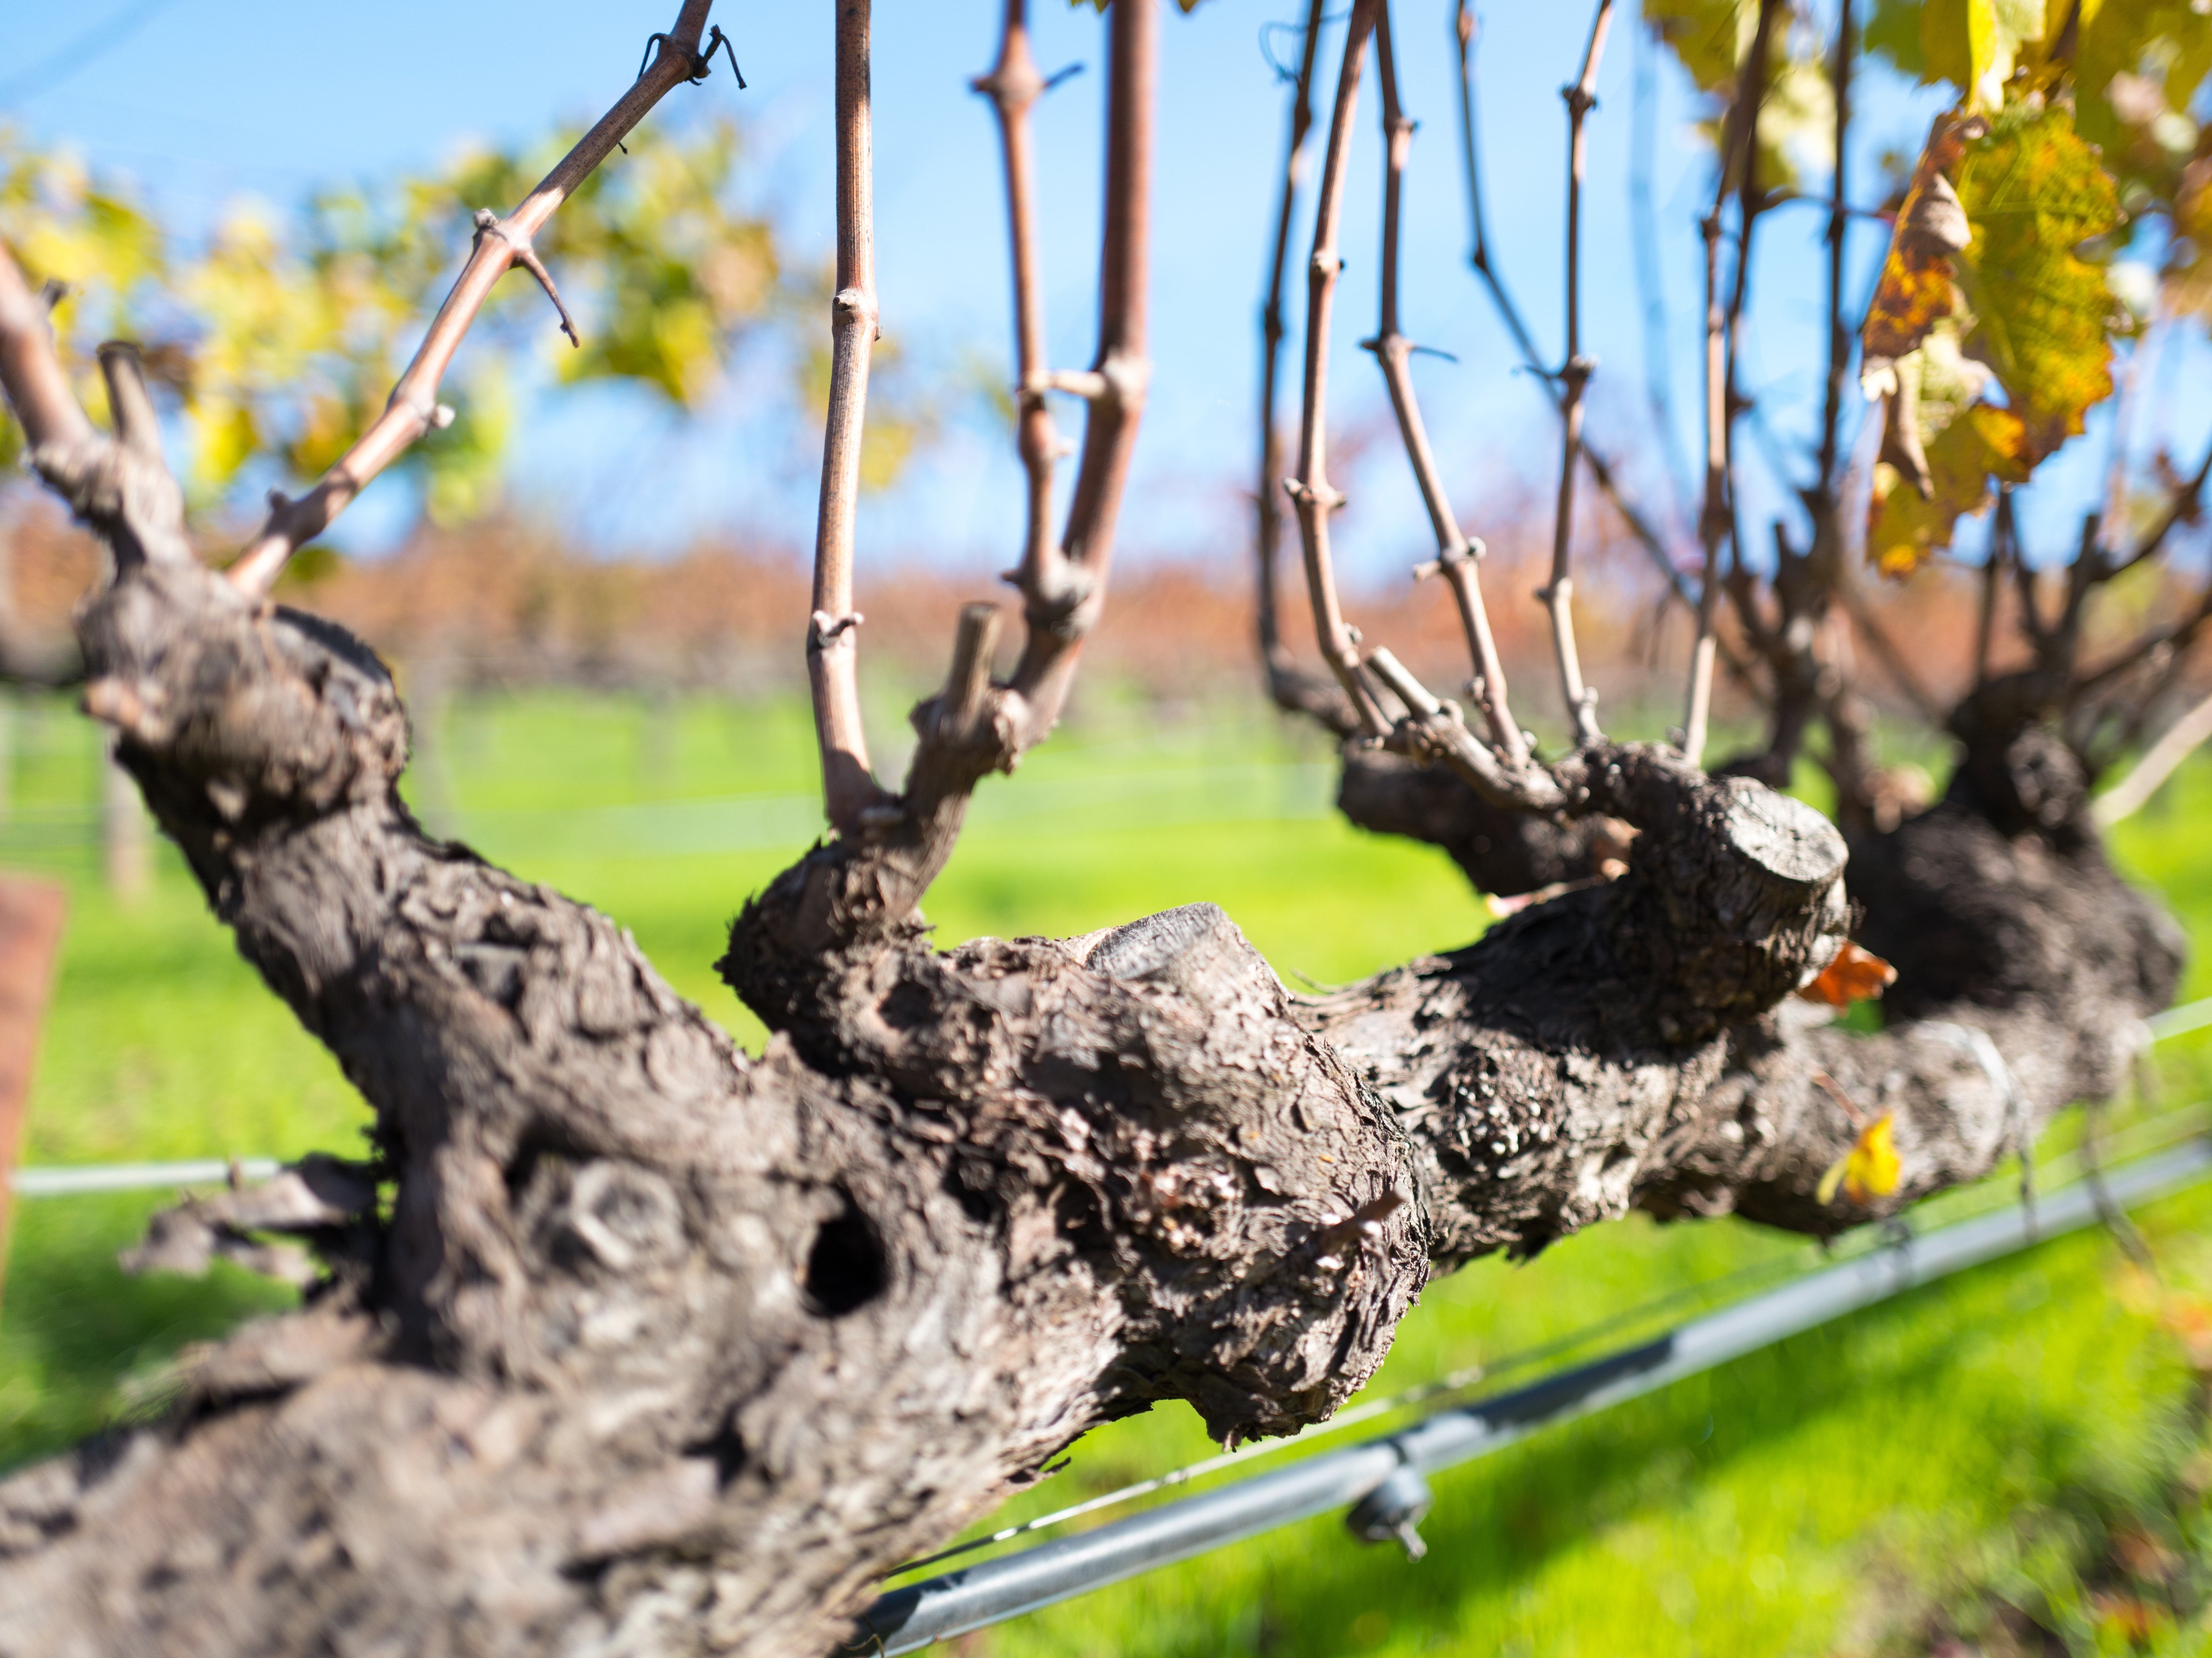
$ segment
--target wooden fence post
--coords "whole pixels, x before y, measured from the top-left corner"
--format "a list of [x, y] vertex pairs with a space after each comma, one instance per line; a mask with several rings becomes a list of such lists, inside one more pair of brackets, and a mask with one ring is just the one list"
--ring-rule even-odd
[[13, 1188], [38, 1042], [66, 913], [66, 893], [58, 884], [17, 875], [0, 875], [0, 1289], [3, 1291]]
[[131, 903], [143, 898], [150, 886], [152, 875], [152, 847], [149, 822], [135, 780], [115, 762], [112, 738], [102, 760], [102, 812], [104, 866], [108, 890], [119, 900]]

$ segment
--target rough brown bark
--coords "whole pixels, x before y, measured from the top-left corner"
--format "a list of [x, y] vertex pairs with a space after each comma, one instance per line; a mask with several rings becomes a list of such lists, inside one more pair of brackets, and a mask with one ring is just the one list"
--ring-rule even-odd
[[1615, 850], [1620, 827], [1598, 817], [1566, 819], [1498, 805], [1486, 799], [1458, 774], [1442, 765], [1424, 766], [1407, 757], [1377, 748], [1347, 746], [1342, 756], [1336, 805], [1351, 823], [1375, 833], [1400, 835], [1437, 846], [1449, 855], [1479, 890], [1500, 896], [1516, 896], [1588, 878]]
[[[915, 907], [950, 850], [971, 786], [1019, 744], [974, 629], [945, 695], [916, 713], [925, 737], [898, 809], [814, 850], [744, 908], [721, 969], [775, 1035], [756, 1060], [673, 993], [611, 920], [422, 832], [395, 793], [409, 734], [389, 674], [356, 640], [198, 567], [128, 350], [103, 355], [117, 434], [96, 433], [69, 399], [0, 254], [0, 368], [43, 474], [108, 544], [116, 577], [80, 615], [87, 700], [248, 961], [335, 1055], [375, 1111], [375, 1158], [180, 1215], [159, 1247], [190, 1254], [270, 1232], [304, 1235], [328, 1265], [300, 1313], [253, 1326], [182, 1366], [168, 1414], [0, 1484], [0, 1654], [805, 1653], [826, 1649], [879, 1572], [978, 1514], [1096, 1423], [1181, 1398], [1224, 1439], [1291, 1432], [1328, 1414], [1371, 1374], [1429, 1272], [1499, 1248], [1523, 1254], [1638, 1204], [1662, 1216], [1727, 1212], [1824, 1234], [1873, 1213], [1818, 1202], [1819, 1179], [1853, 1133], [1815, 1074], [1896, 1117], [1904, 1182], [1879, 1212], [1988, 1169], [2061, 1104], [2110, 1089], [2178, 970], [2174, 929], [2112, 874], [2082, 807], [2083, 769], [2044, 725], [2049, 698], [2028, 683], [1984, 687], [1954, 720], [1968, 754], [1943, 805], [1852, 849], [1867, 937], [1901, 967], [1889, 1030], [1868, 1037], [1820, 1025], [1789, 998], [1832, 957], [1852, 917], [1841, 833], [1752, 778], [1706, 776], [1669, 750], [1595, 741], [1540, 772], [1546, 816], [1517, 819], [1512, 848], [1534, 876], [1605, 819], [1634, 829], [1625, 873], [1530, 907], [1471, 946], [1313, 1000], [1290, 997], [1220, 910], [1201, 904], [1070, 940], [986, 939], [935, 951]], [[1141, 221], [1109, 234], [1101, 374], [1141, 358]], [[1100, 574], [1134, 398], [1097, 419], [1075, 518]], [[1404, 823], [1420, 822], [1419, 773], [1354, 752]], [[1079, 633], [1032, 634], [1037, 684], [1063, 690]], [[1449, 715], [1407, 701], [1421, 751], [1451, 757]], [[1141, 173], [1143, 126], [1128, 121], [1118, 165]]]
[[[1579, 813], [1614, 813], [1639, 828], [1626, 877], [1534, 907], [1469, 948], [1314, 1002], [1289, 998], [1219, 912], [1200, 906], [1076, 941], [983, 940], [939, 954], [905, 911], [820, 935], [821, 905], [860, 904], [838, 872], [881, 865], [822, 851], [768, 890], [736, 926], [726, 970], [780, 1035], [756, 1061], [673, 995], [608, 920], [422, 834], [393, 793], [406, 728], [386, 675], [328, 623], [246, 601], [190, 565], [137, 565], [82, 620], [94, 701], [124, 730], [121, 754], [247, 955], [376, 1107], [386, 1218], [325, 1230], [335, 1272], [301, 1314], [246, 1330], [185, 1370], [171, 1417], [0, 1486], [0, 1651], [294, 1652], [318, 1649], [786, 1652], [819, 1649], [878, 1570], [977, 1513], [1091, 1424], [1170, 1397], [1190, 1400], [1224, 1437], [1291, 1430], [1327, 1413], [1370, 1372], [1428, 1270], [1499, 1246], [1523, 1252], [1638, 1202], [1666, 1213], [1729, 1208], [1820, 1231], [1864, 1218], [1817, 1207], [1811, 1190], [1851, 1131], [1808, 1080], [1814, 1066], [1899, 1111], [1907, 1197], [1984, 1169], [2010, 1145], [2002, 1095], [1966, 1048], [1918, 1023], [1880, 1038], [1812, 1029], [1774, 1008], [1832, 949], [1844, 919], [1842, 839], [1817, 816], [1747, 780], [1706, 780], [1660, 750], [1603, 748], [1561, 769]], [[2125, 1055], [2110, 1039], [2171, 988], [2173, 946], [2082, 840], [1994, 829], [1980, 807], [1956, 802], [1900, 829], [1874, 891], [1891, 913], [1960, 886], [1948, 858], [1976, 858], [1983, 902], [2043, 942], [2039, 958], [2005, 944], [2013, 999], [1958, 1009], [1926, 985], [1955, 969], [1905, 952], [1901, 1007], [1995, 1029], [2036, 1116], [2110, 1079]]]

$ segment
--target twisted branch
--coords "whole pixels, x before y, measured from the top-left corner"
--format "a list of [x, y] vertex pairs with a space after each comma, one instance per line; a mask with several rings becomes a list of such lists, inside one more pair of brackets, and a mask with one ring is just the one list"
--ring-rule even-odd
[[1586, 117], [1595, 103], [1595, 84], [1611, 22], [1613, 0], [1599, 0], [1578, 80], [1562, 92], [1569, 113], [1565, 282], [1565, 355], [1559, 378], [1563, 422], [1561, 465], [1549, 583], [1539, 594], [1548, 612], [1562, 690], [1577, 747], [1596, 741], [1601, 735], [1595, 716], [1595, 693], [1583, 680], [1573, 628], [1571, 561], [1573, 496], [1582, 442], [1584, 392], [1596, 363], [1581, 352], [1579, 309], [1582, 191], [1587, 160]]
[[1276, 563], [1281, 531], [1282, 440], [1276, 417], [1282, 343], [1286, 331], [1283, 312], [1283, 296], [1294, 207], [1312, 121], [1311, 92], [1325, 0], [1310, 0], [1292, 88], [1267, 287], [1261, 313], [1261, 352], [1259, 406], [1260, 452], [1255, 507], [1256, 633], [1269, 695], [1285, 711], [1308, 714], [1341, 739], [1358, 730], [1357, 717], [1334, 685], [1299, 668], [1280, 638]]
[[1364, 343], [1381, 367], [1405, 449], [1432, 525], [1438, 550], [1437, 560], [1416, 568], [1416, 579], [1441, 573], [1449, 585], [1462, 619], [1475, 672], [1472, 692], [1488, 724], [1492, 740], [1510, 767], [1526, 758], [1526, 744], [1510, 708], [1506, 678], [1484, 604], [1477, 567], [1480, 549], [1463, 534], [1445, 491], [1412, 384], [1408, 362], [1413, 348], [1399, 327], [1400, 234], [1403, 176], [1415, 127], [1400, 104], [1388, 0], [1378, 0], [1375, 27], [1385, 155], [1385, 187], [1382, 238], [1380, 317], [1376, 337]]
[[858, 615], [853, 602], [854, 548], [869, 369], [878, 325], [873, 260], [872, 131], [870, 73], [872, 0], [837, 0], [836, 63], [837, 251], [832, 313], [832, 366], [826, 416], [806, 656], [823, 776], [825, 816], [848, 838], [860, 833], [865, 814], [885, 805], [888, 798], [872, 777], [857, 684]]
[[1376, 24], [1376, 0], [1355, 0], [1344, 49], [1316, 203], [1309, 275], [1300, 440], [1296, 474], [1284, 483], [1295, 507], [1317, 640], [1321, 652], [1349, 701], [1364, 735], [1380, 738], [1392, 723], [1361, 671], [1357, 637], [1344, 619], [1333, 570], [1329, 537], [1329, 516], [1345, 500], [1327, 478], [1327, 380], [1335, 283], [1343, 265], [1338, 246], [1352, 125], [1368, 39]]
[[295, 500], [273, 493], [270, 517], [228, 573], [232, 586], [251, 597], [265, 596], [297, 549], [323, 532], [371, 481], [428, 431], [451, 422], [436, 398], [441, 382], [462, 341], [500, 277], [523, 259], [532, 239], [564, 201], [667, 93], [698, 74], [700, 40], [712, 0], [684, 0], [678, 17], [635, 83], [508, 216], [496, 222], [500, 234], [478, 234], [471, 255], [381, 414], [306, 495]]

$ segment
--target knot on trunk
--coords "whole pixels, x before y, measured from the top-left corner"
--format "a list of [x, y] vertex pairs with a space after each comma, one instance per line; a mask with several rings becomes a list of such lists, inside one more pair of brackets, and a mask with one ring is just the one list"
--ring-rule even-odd
[[119, 729], [118, 757], [137, 778], [162, 823], [198, 862], [270, 824], [325, 817], [349, 805], [386, 798], [407, 757], [407, 721], [387, 671], [368, 647], [333, 623], [279, 607], [253, 606], [218, 576], [193, 564], [148, 563], [126, 572], [81, 613], [77, 625], [88, 671], [87, 708]]
[[[1380, 1363], [1391, 1330], [1426, 1276], [1427, 1242], [1404, 1141], [1390, 1113], [1328, 1047], [1298, 1027], [1280, 982], [1223, 911], [1203, 903], [1075, 939], [978, 939], [945, 954], [929, 949], [918, 927], [890, 945], [818, 957], [811, 977], [768, 975], [744, 983], [784, 1015], [783, 1030], [809, 1066], [888, 1088], [921, 1139], [948, 1149], [951, 1180], [969, 1214], [998, 1230], [1009, 1284], [1024, 1295], [1055, 1283], [1092, 1282], [1116, 1307], [1118, 1358], [1102, 1383], [1107, 1415], [1170, 1397], [1188, 1400], [1221, 1439], [1291, 1431], [1332, 1412]], [[802, 864], [740, 919], [725, 972], [772, 964], [768, 929], [787, 936], [803, 919], [806, 893], [842, 897], [836, 884]]]
[[1862, 941], [1896, 967], [1899, 978], [1882, 999], [1890, 1023], [1942, 1016], [1960, 1006], [2006, 1010], [2041, 1004], [2061, 1028], [2120, 1028], [2166, 1005], [2174, 993], [2186, 954], [2186, 939], [2168, 914], [2118, 876], [2094, 836], [2048, 835], [1994, 823], [1956, 781], [1945, 799], [1886, 835], [1869, 835], [1853, 843], [1854, 887], [1869, 908]]
[[2062, 677], [2044, 669], [2031, 669], [1993, 679], [1960, 701], [1948, 720], [1949, 729], [1963, 745], [1961, 759], [1947, 792], [2007, 835], [2034, 831], [2072, 845], [2095, 838], [2085, 816], [2091, 778], [2081, 758], [2051, 723], [2064, 705], [2066, 687]]
[[1669, 749], [1632, 745], [1591, 752], [1581, 785], [1589, 808], [1623, 818], [1640, 832], [1629, 848], [1629, 877], [1607, 890], [1601, 926], [1610, 932], [1615, 968], [1658, 1036], [1668, 1043], [1695, 1041], [1762, 1013], [1819, 972], [1832, 957], [1846, 932], [1850, 914], [1843, 880], [1847, 855], [1844, 837], [1820, 811], [1747, 776], [1707, 777]]
[[1602, 861], [1617, 855], [1621, 826], [1598, 816], [1562, 821], [1492, 804], [1456, 773], [1443, 766], [1425, 766], [1382, 749], [1362, 750], [1347, 744], [1343, 755], [1336, 805], [1351, 822], [1374, 833], [1403, 835], [1442, 847], [1480, 890], [1500, 896], [1516, 896], [1594, 875]]

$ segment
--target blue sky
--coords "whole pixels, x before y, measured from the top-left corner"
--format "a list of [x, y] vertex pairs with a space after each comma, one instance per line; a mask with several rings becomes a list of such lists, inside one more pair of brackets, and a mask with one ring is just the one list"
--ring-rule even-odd
[[[672, 17], [674, 0], [544, 0], [534, 5], [387, 0], [372, 9], [302, 8], [267, 0], [108, 0], [98, 9], [0, 2], [0, 109], [29, 132], [132, 175], [185, 223], [204, 222], [243, 194], [287, 202], [318, 183], [433, 164], [470, 135], [520, 141], [605, 106], [634, 71], [645, 37]], [[1296, 0], [1209, 0], [1194, 16], [1165, 18], [1152, 392], [1124, 527], [1131, 555], [1195, 558], [1240, 569], [1245, 550], [1259, 291], [1285, 105], [1258, 39]], [[884, 0], [875, 20], [879, 281], [884, 331], [930, 363], [1006, 362], [1009, 331], [1004, 234], [994, 125], [966, 83], [993, 56], [995, 4]], [[1416, 377], [1450, 484], [1469, 527], [1553, 486], [1556, 428], [1467, 267], [1449, 0], [1401, 1], [1397, 27], [1406, 104], [1419, 122], [1406, 219], [1406, 327], [1457, 360], [1417, 359]], [[799, 545], [808, 538], [814, 482], [789, 434], [762, 432], [740, 383], [720, 417], [683, 430], [641, 397], [574, 395], [532, 414], [515, 459], [517, 491], [599, 545], [664, 548], [723, 527]], [[1494, 2], [1484, 10], [1482, 137], [1497, 254], [1547, 350], [1559, 349], [1565, 117], [1558, 88], [1573, 75], [1589, 21], [1586, 8]], [[749, 124], [753, 188], [803, 252], [825, 250], [831, 236], [830, 12], [826, 3], [726, 4], [715, 17], [734, 36], [750, 91], [723, 75], [673, 95], [656, 120], [726, 110]], [[1626, 191], [1638, 41], [1625, 25], [1605, 63], [1591, 133], [1584, 331], [1602, 366], [1593, 391], [1592, 434], [1613, 451], [1654, 453]], [[1101, 22], [1089, 9], [1038, 0], [1038, 53], [1047, 68], [1085, 64], [1038, 112], [1050, 327], [1056, 362], [1088, 362], [1097, 218]], [[862, 516], [862, 561], [921, 558], [1000, 568], [1016, 546], [1021, 489], [1006, 434], [963, 422]], [[1821, 213], [1800, 206], [1762, 222], [1747, 379], [1786, 456], [1816, 419], [1824, 295]], [[1698, 112], [1686, 84], [1662, 61], [1650, 130], [1681, 452], [1696, 452], [1700, 249], [1692, 223], [1710, 191], [1708, 156], [1687, 130]], [[1354, 343], [1373, 329], [1380, 165], [1370, 79], [1353, 160], [1334, 411], [1342, 426], [1371, 425], [1384, 408], [1377, 374]], [[1376, 445], [1349, 475], [1342, 556], [1353, 576], [1382, 577], [1424, 554], [1426, 524], [1395, 447]], [[1878, 153], [1915, 149], [1939, 100], [1881, 76], [1865, 87], [1855, 195], [1874, 203]], [[2052, 461], [2022, 516], [2031, 544], [2055, 553], [2103, 465], [2100, 430]], [[1746, 501], [1773, 511], [1787, 496], [1747, 429]], [[1883, 228], [1860, 224], [1850, 246], [1859, 294], [1881, 254]], [[356, 541], [372, 542], [405, 503], [357, 507]], [[40, 66], [76, 41], [118, 41], [75, 70]], [[2189, 406], [2174, 437], [2191, 454], [2212, 409]], [[2201, 379], [2201, 352], [2166, 354], [2177, 386]]]

